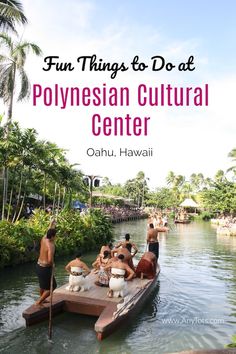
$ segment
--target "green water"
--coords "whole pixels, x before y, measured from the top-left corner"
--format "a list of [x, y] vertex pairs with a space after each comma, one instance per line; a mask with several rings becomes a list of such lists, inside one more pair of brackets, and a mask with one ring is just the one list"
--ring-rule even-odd
[[[29, 264], [20, 266], [0, 272], [0, 353], [43, 353], [120, 353], [167, 353], [190, 349], [199, 349], [222, 348], [231, 341], [231, 336], [236, 333], [236, 237], [217, 236], [214, 228], [208, 223], [192, 223], [188, 225], [172, 225], [172, 229], [169, 233], [160, 235], [160, 257], [161, 273], [155, 290], [147, 300], [143, 309], [135, 318], [125, 324], [116, 332], [102, 342], [98, 342], [93, 329], [96, 319], [90, 317], [73, 314], [62, 314], [53, 319], [53, 342], [48, 342], [47, 337], [47, 322], [27, 328], [21, 315], [23, 310], [34, 302], [38, 295], [38, 283], [34, 272], [35, 264]], [[128, 231], [139, 248], [141, 252], [145, 250], [146, 220], [118, 224], [115, 228], [115, 238], [120, 239]], [[63, 268], [70, 258], [56, 260], [56, 276], [59, 287], [68, 279]], [[89, 265], [94, 259], [96, 254], [90, 254], [83, 258]]]

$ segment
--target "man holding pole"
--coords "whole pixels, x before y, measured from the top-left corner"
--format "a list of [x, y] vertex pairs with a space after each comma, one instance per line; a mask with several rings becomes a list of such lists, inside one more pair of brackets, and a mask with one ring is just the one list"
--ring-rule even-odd
[[57, 286], [55, 278], [53, 274], [54, 261], [55, 247], [55, 241], [56, 233], [55, 224], [55, 220], [52, 220], [50, 224], [49, 228], [45, 236], [41, 240], [40, 248], [40, 252], [38, 260], [36, 267], [36, 271], [39, 281], [40, 293], [40, 297], [35, 303], [35, 305], [41, 305], [46, 299], [50, 294], [50, 290], [54, 290]]
[[158, 230], [154, 228], [153, 222], [149, 224], [149, 229], [147, 233], [147, 237], [148, 251], [153, 252], [158, 260], [159, 256], [159, 245], [158, 234]]

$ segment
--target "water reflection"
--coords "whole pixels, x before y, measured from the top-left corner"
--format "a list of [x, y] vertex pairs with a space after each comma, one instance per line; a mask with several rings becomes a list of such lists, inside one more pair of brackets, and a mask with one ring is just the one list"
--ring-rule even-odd
[[[215, 229], [208, 223], [192, 223], [187, 225], [174, 225], [168, 234], [162, 233], [160, 237], [160, 256], [161, 272], [156, 287], [139, 314], [118, 331], [101, 343], [96, 341], [95, 334], [93, 327], [96, 319], [89, 317], [72, 314], [63, 314], [53, 319], [53, 343], [47, 342], [47, 322], [26, 329], [21, 314], [24, 308], [28, 306], [37, 298], [38, 286], [33, 263], [0, 272], [0, 353], [12, 354], [17, 351], [21, 353], [115, 353], [164, 353], [190, 349], [222, 348], [226, 344], [230, 342], [231, 335], [235, 334], [236, 312], [236, 238], [216, 234]], [[120, 241], [128, 231], [141, 252], [137, 255], [139, 259], [146, 246], [145, 239], [148, 223], [144, 220], [137, 222], [131, 222], [115, 225], [115, 238]], [[63, 284], [67, 278], [64, 269], [65, 264], [69, 261], [69, 257], [57, 261], [56, 274], [59, 285]], [[86, 255], [84, 260], [90, 264], [96, 258], [96, 253]]]
[[236, 251], [236, 237], [233, 236], [223, 235], [218, 234], [216, 235], [217, 245], [223, 246], [233, 251]]

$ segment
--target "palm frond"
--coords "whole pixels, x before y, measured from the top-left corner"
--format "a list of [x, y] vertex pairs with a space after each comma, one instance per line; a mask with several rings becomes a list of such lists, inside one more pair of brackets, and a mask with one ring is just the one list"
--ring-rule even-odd
[[36, 45], [34, 43], [24, 42], [19, 42], [15, 47], [12, 53], [12, 57], [14, 61], [19, 69], [23, 67], [24, 67], [26, 59], [28, 53], [32, 50], [33, 53], [37, 55], [41, 55], [42, 53], [41, 49]]
[[39, 46], [34, 43], [30, 42], [25, 42], [27, 41], [19, 43], [18, 47], [17, 45], [17, 50], [25, 51], [27, 54], [31, 49], [33, 53], [39, 56], [42, 55], [42, 51]]
[[6, 33], [0, 33], [0, 41], [1, 45], [3, 45], [9, 49], [11, 52], [13, 48], [13, 42], [11, 37]]
[[6, 56], [2, 55], [0, 55], [0, 63], [2, 63], [8, 60], [8, 58]]
[[5, 5], [3, 4], [14, 7], [23, 12], [23, 6], [21, 2], [16, 0], [0, 0], [0, 5]]
[[14, 89], [14, 67], [15, 66], [11, 65], [6, 66], [0, 65], [0, 78], [1, 76], [0, 85], [0, 98], [2, 98], [4, 102], [5, 103], [9, 102], [13, 91]]
[[19, 70], [19, 71], [21, 86], [20, 92], [18, 97], [18, 101], [22, 101], [24, 99], [29, 97], [30, 93], [30, 86], [28, 77], [26, 73], [23, 69]]
[[[27, 19], [23, 12], [23, 7], [21, 3], [21, 2], [13, 0], [1, 0], [0, 3], [0, 14], [3, 18], [3, 21], [2, 25], [4, 25], [4, 18], [9, 20], [13, 24], [13, 28], [15, 23], [15, 22], [24, 24], [27, 23]], [[0, 24], [1, 26], [1, 22]]]
[[231, 166], [231, 167], [227, 169], [227, 172], [234, 171], [232, 172], [236, 172], [236, 164], [235, 166]]
[[12, 19], [8, 18], [4, 16], [0, 15], [0, 29], [2, 29], [4, 31], [10, 30], [16, 33], [14, 26], [14, 22], [13, 24]]
[[228, 157], [232, 157], [234, 160], [236, 157], [236, 148], [232, 149], [228, 155]]

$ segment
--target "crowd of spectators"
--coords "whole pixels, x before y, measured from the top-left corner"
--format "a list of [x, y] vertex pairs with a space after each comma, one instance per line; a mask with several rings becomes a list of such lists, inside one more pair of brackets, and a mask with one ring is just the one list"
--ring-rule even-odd
[[139, 208], [126, 206], [122, 207], [114, 206], [101, 206], [100, 208], [105, 211], [103, 212], [110, 217], [113, 222], [117, 222], [134, 219], [143, 218], [147, 216], [147, 214], [144, 210]]
[[236, 217], [232, 215], [226, 215], [228, 216], [223, 215], [219, 215], [217, 218], [213, 219], [211, 219], [211, 222], [214, 224], [218, 224], [220, 226], [225, 227], [229, 227], [236, 226]]

